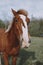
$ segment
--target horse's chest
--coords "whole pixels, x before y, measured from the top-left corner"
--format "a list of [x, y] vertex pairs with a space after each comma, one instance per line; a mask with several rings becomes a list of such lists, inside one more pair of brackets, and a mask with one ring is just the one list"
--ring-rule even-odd
[[1, 36], [0, 34], [0, 51], [4, 51], [5, 48], [7, 44], [6, 35], [2, 34]]

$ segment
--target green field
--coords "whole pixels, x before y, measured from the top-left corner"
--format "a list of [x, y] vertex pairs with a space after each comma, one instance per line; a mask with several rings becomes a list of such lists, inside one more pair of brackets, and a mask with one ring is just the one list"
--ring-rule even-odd
[[31, 43], [30, 47], [25, 49], [25, 48], [20, 50], [20, 54], [17, 61], [17, 65], [43, 65], [43, 38], [39, 37], [32, 37], [31, 39]]
[[[29, 48], [24, 48], [20, 50], [20, 53], [17, 61], [17, 65], [43, 65], [43, 38], [41, 37], [31, 37], [31, 44]], [[12, 64], [12, 60], [10, 58], [10, 61], [9, 61], [11, 65], [12, 65], [11, 62]], [[2, 65], [3, 65], [3, 64], [2, 63]]]

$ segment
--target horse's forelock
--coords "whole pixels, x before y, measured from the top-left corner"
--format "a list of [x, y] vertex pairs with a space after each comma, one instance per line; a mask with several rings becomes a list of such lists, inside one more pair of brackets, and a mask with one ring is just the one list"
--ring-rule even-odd
[[19, 15], [21, 19], [22, 19], [25, 26], [27, 27], [26, 16], [22, 15]]
[[17, 11], [18, 14], [22, 14], [26, 16], [28, 16], [28, 12], [25, 10], [21, 9]]

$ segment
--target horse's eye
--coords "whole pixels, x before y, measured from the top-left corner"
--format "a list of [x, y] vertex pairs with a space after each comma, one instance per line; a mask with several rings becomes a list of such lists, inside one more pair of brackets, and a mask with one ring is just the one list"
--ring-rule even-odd
[[16, 20], [15, 18], [15, 22], [18, 22], [17, 18]]

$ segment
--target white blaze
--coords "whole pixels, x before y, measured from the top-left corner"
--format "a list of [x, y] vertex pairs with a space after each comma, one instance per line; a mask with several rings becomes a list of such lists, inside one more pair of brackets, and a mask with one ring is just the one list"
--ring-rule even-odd
[[26, 20], [26, 16], [22, 15], [20, 15], [20, 16], [24, 23], [25, 27], [25, 29], [22, 25], [23, 33], [23, 39], [27, 44], [29, 40], [28, 35], [28, 30]]

